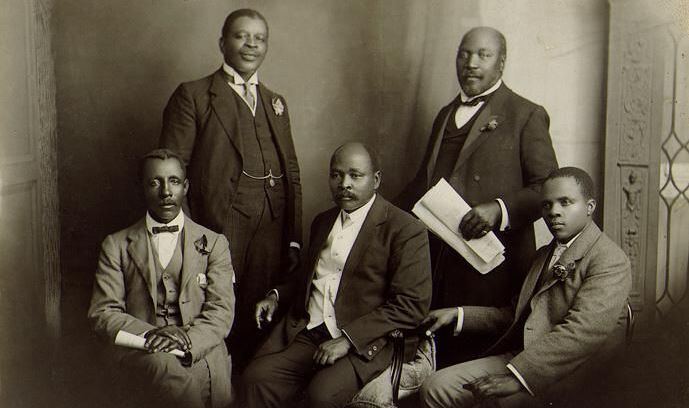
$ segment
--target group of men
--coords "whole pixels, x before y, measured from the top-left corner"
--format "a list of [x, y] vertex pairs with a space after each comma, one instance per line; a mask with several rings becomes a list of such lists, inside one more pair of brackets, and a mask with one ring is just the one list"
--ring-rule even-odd
[[[549, 117], [543, 108], [513, 93], [501, 80], [507, 52], [504, 36], [490, 27], [472, 28], [460, 41], [456, 63], [460, 94], [437, 115], [419, 173], [392, 205], [377, 192], [382, 179], [380, 158], [366, 143], [350, 142], [339, 147], [330, 159], [329, 184], [335, 207], [316, 216], [311, 226], [309, 246], [303, 249], [301, 230], [301, 186], [286, 101], [259, 81], [257, 71], [267, 52], [269, 31], [265, 18], [255, 10], [240, 9], [227, 16], [219, 43], [225, 61], [219, 70], [204, 78], [178, 86], [164, 110], [160, 147], [142, 158], [139, 176], [148, 210], [141, 221], [104, 239], [97, 269], [89, 317], [95, 330], [110, 342], [108, 354], [149, 390], [151, 399], [163, 406], [200, 407], [265, 407], [295, 406], [299, 400], [311, 407], [340, 407], [392, 363], [392, 346], [386, 335], [395, 328], [436, 332], [439, 369], [421, 386], [420, 401], [426, 407], [470, 406], [493, 400], [509, 407], [543, 402], [555, 386], [609, 356], [622, 342], [631, 277], [627, 256], [591, 222], [596, 203], [591, 178], [579, 168], [558, 168], [548, 130]], [[457, 227], [465, 240], [476, 239], [493, 230], [505, 246], [505, 262], [488, 274], [480, 274], [442, 240], [428, 234], [423, 224], [406, 211], [442, 177], [473, 207]], [[542, 215], [555, 238], [536, 253], [532, 223]], [[145, 337], [144, 351], [113, 345], [120, 330]], [[410, 338], [405, 358], [412, 358], [416, 339]]]

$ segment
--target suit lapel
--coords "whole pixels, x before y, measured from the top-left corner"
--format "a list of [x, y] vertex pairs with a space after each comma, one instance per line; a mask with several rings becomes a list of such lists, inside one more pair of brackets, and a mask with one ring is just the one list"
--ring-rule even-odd
[[[575, 264], [584, 257], [599, 238], [601, 234], [600, 230], [594, 222], [590, 222], [588, 226], [583, 230], [581, 234], [561, 256], [557, 263], [562, 265]], [[548, 279], [534, 296], [534, 297], [546, 291], [558, 282], [558, 278], [554, 274], [550, 274]], [[554, 245], [554, 241], [550, 244]]]
[[182, 247], [183, 261], [180, 282], [180, 293], [182, 293], [188, 285], [190, 280], [196, 276], [200, 262], [200, 254], [196, 249], [194, 243], [198, 240], [202, 239], [201, 234], [195, 223], [185, 216], [185, 224], [180, 238], [183, 238]]
[[345, 290], [351, 281], [352, 275], [356, 270], [374, 237], [377, 227], [385, 222], [387, 218], [387, 209], [385, 203], [379, 194], [375, 200], [362, 226], [346, 261], [343, 270], [336, 298], [336, 311], [339, 301], [345, 301], [341, 295]]
[[156, 284], [156, 271], [153, 258], [149, 256], [149, 247], [145, 221], [144, 218], [133, 227], [128, 236], [128, 242], [127, 253], [133, 261], [142, 277], [146, 283], [150, 295], [154, 305], [155, 305], [157, 295]]
[[503, 83], [494, 93], [486, 103], [486, 106], [482, 109], [472, 127], [457, 160], [453, 173], [457, 170], [476, 149], [490, 137], [491, 132], [485, 132], [480, 130], [491, 120], [495, 120], [499, 123], [504, 116], [502, 113], [507, 90]]
[[339, 213], [339, 209], [335, 208], [325, 215], [322, 222], [318, 225], [311, 238], [310, 252], [308, 255], [308, 263], [305, 264], [308, 269], [303, 272], [308, 276], [305, 282], [306, 287], [304, 292], [306, 295], [304, 301], [304, 307], [308, 309], [308, 304], [310, 293], [309, 289], [313, 279], [313, 275], [315, 274], [316, 262], [318, 262], [319, 255], [326, 243], [327, 238]]
[[544, 270], [546, 263], [549, 258], [549, 255], [552, 251], [552, 247], [554, 244], [554, 239], [549, 245], [547, 250], [539, 252], [539, 256], [535, 258], [524, 282], [519, 296], [515, 314], [515, 322], [518, 321], [526, 306], [530, 301], [534, 294], [537, 288], [536, 287]]
[[234, 100], [233, 89], [227, 84], [225, 76], [220, 68], [214, 75], [210, 89], [211, 97], [211, 104], [212, 108], [215, 113], [217, 118], [223, 127], [230, 141], [235, 148], [239, 152], [239, 156], [242, 157], [243, 148], [239, 129], [238, 118], [238, 114]]

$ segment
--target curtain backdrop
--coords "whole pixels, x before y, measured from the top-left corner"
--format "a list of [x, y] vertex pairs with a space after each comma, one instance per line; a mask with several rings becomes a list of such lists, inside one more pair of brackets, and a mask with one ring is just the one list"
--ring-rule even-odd
[[258, 76], [272, 89], [284, 95], [289, 105], [296, 148], [300, 161], [304, 195], [304, 225], [307, 229], [314, 214], [331, 206], [327, 184], [329, 154], [347, 140], [365, 140], [380, 150], [383, 163], [383, 194], [392, 198], [414, 174], [425, 148], [433, 117], [458, 91], [454, 62], [459, 39], [473, 25], [490, 25], [502, 31], [507, 38], [508, 52], [505, 81], [513, 90], [545, 106], [551, 117], [551, 132], [560, 164], [583, 166], [599, 181], [603, 146], [608, 20], [607, 2], [600, 0], [427, 0], [264, 0], [248, 1], [190, 0], [60, 0], [54, 4], [54, 49], [56, 61], [61, 238], [64, 334], [68, 341], [88, 333], [85, 317], [99, 245], [106, 234], [127, 226], [143, 214], [144, 207], [135, 182], [137, 157], [157, 145], [163, 107], [179, 82], [200, 78], [219, 68], [222, 60], [217, 43], [224, 17], [238, 7], [251, 7], [263, 12], [270, 26], [269, 52]]

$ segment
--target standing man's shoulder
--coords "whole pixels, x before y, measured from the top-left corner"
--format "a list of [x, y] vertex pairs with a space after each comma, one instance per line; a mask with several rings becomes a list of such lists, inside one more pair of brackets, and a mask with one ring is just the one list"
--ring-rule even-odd
[[495, 93], [501, 93], [503, 98], [507, 101], [507, 103], [520, 109], [525, 111], [532, 112], [536, 110], [541, 110], [545, 113], [545, 108], [541, 105], [530, 100], [515, 92], [511, 89], [504, 83]]
[[222, 78], [222, 75], [219, 69], [210, 74], [201, 78], [189, 81], [182, 82], [177, 88], [177, 92], [181, 91], [185, 93], [189, 94], [193, 96], [201, 94], [207, 94], [210, 89], [215, 81]]

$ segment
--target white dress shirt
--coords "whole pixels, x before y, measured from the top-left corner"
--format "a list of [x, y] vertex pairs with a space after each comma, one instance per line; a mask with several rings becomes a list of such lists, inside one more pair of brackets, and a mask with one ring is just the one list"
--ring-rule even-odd
[[[228, 85], [240, 96], [250, 109], [253, 115], [255, 116], [257, 96], [258, 75], [256, 71], [249, 79], [245, 81], [238, 72], [226, 63], [223, 63], [223, 71], [229, 76], [230, 80], [227, 81]], [[251, 103], [247, 100], [245, 92], [246, 87], [248, 83], [248, 92], [250, 92], [253, 98], [253, 103]]]
[[341, 211], [329, 234], [324, 247], [321, 251], [316, 265], [309, 298], [308, 309], [310, 320], [306, 328], [311, 330], [324, 322], [333, 339], [341, 337], [343, 333], [338, 327], [335, 312], [335, 303], [343, 270], [350, 252], [375, 199], [375, 194], [365, 205], [350, 213]]
[[[158, 253], [158, 258], [162, 267], [166, 268], [170, 261], [176, 248], [180, 233], [184, 225], [185, 217], [183, 211], [180, 211], [178, 215], [173, 220], [166, 224], [160, 223], [153, 219], [147, 211], [145, 220], [149, 238], [154, 250]], [[172, 226], [174, 225], [178, 226], [178, 231], [174, 232], [162, 232], [154, 234], [152, 230], [153, 227]]]

